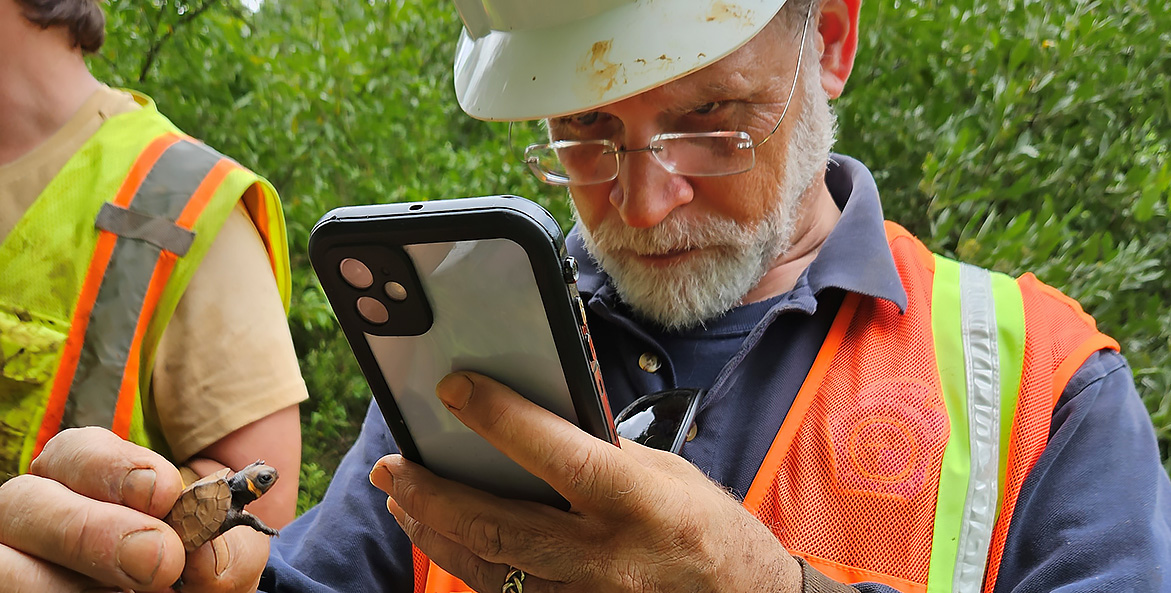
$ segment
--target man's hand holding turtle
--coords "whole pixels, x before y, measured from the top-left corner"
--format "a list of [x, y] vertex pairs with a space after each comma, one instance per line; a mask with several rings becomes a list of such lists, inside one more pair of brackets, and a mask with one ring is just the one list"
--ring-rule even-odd
[[32, 465], [29, 474], [12, 478], [0, 487], [0, 580], [7, 590], [64, 592], [106, 590], [166, 591], [182, 575], [185, 593], [209, 593], [254, 591], [268, 556], [268, 536], [249, 529], [233, 530], [187, 556], [179, 536], [163, 521], [184, 488], [178, 469], [155, 452], [127, 442], [100, 428], [66, 430], [53, 438]]

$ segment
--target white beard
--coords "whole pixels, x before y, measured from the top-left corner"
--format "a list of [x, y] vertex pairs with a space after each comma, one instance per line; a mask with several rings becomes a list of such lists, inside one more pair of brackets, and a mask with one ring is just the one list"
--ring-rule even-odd
[[[803, 82], [804, 106], [787, 147], [784, 176], [772, 205], [759, 221], [743, 225], [729, 218], [714, 215], [702, 220], [684, 220], [672, 214], [650, 229], [635, 229], [610, 216], [592, 231], [576, 219], [587, 250], [609, 276], [620, 297], [639, 316], [669, 331], [695, 327], [722, 315], [740, 304], [745, 296], [792, 246], [795, 225], [803, 202], [802, 197], [824, 170], [834, 139], [836, 119], [828, 103], [828, 96], [820, 85], [819, 64], [809, 61], [800, 76]], [[660, 254], [681, 249], [700, 249], [669, 265], [646, 266], [630, 254]]]

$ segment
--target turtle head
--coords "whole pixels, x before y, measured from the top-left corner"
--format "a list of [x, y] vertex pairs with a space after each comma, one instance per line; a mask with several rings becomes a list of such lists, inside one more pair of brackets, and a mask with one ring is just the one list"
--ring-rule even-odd
[[261, 460], [247, 466], [235, 474], [229, 481], [233, 495], [243, 497], [249, 502], [258, 498], [267, 492], [277, 480], [279, 475], [275, 468], [267, 465]]

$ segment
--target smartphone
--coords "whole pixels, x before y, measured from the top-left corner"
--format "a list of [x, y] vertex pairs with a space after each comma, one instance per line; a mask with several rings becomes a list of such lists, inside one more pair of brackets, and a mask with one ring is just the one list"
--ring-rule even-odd
[[568, 503], [545, 482], [536, 478], [457, 420], [435, 396], [435, 386], [442, 377], [454, 371], [474, 371], [493, 378], [594, 436], [616, 445], [618, 440], [577, 286], [577, 263], [567, 254], [559, 224], [537, 203], [515, 196], [493, 196], [421, 202], [344, 207], [329, 212], [313, 227], [309, 242], [310, 261], [401, 453], [439, 475], [504, 497], [537, 501], [566, 509]]

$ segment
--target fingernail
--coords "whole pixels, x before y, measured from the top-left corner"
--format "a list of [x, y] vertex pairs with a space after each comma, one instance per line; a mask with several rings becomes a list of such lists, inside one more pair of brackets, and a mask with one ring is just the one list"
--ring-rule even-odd
[[217, 577], [221, 576], [226, 570], [231, 560], [230, 550], [223, 538], [218, 537], [211, 540], [213, 557], [214, 559], [215, 573]]
[[127, 473], [121, 484], [120, 493], [123, 504], [140, 511], [148, 513], [155, 488], [157, 475], [153, 469], [147, 468], [136, 468]]
[[463, 409], [469, 401], [474, 389], [474, 385], [469, 377], [460, 373], [454, 373], [446, 376], [436, 386], [437, 395], [447, 408], [458, 411]]
[[402, 509], [392, 497], [387, 497], [387, 511], [393, 516], [400, 526], [402, 526], [404, 522], [404, 514]]
[[393, 489], [394, 481], [394, 476], [386, 466], [379, 464], [374, 467], [369, 475], [371, 484], [384, 491], [389, 491]]
[[154, 529], [145, 529], [124, 535], [117, 546], [116, 556], [118, 567], [128, 576], [136, 582], [145, 585], [151, 584], [154, 580], [161, 563], [163, 555], [163, 534]]

